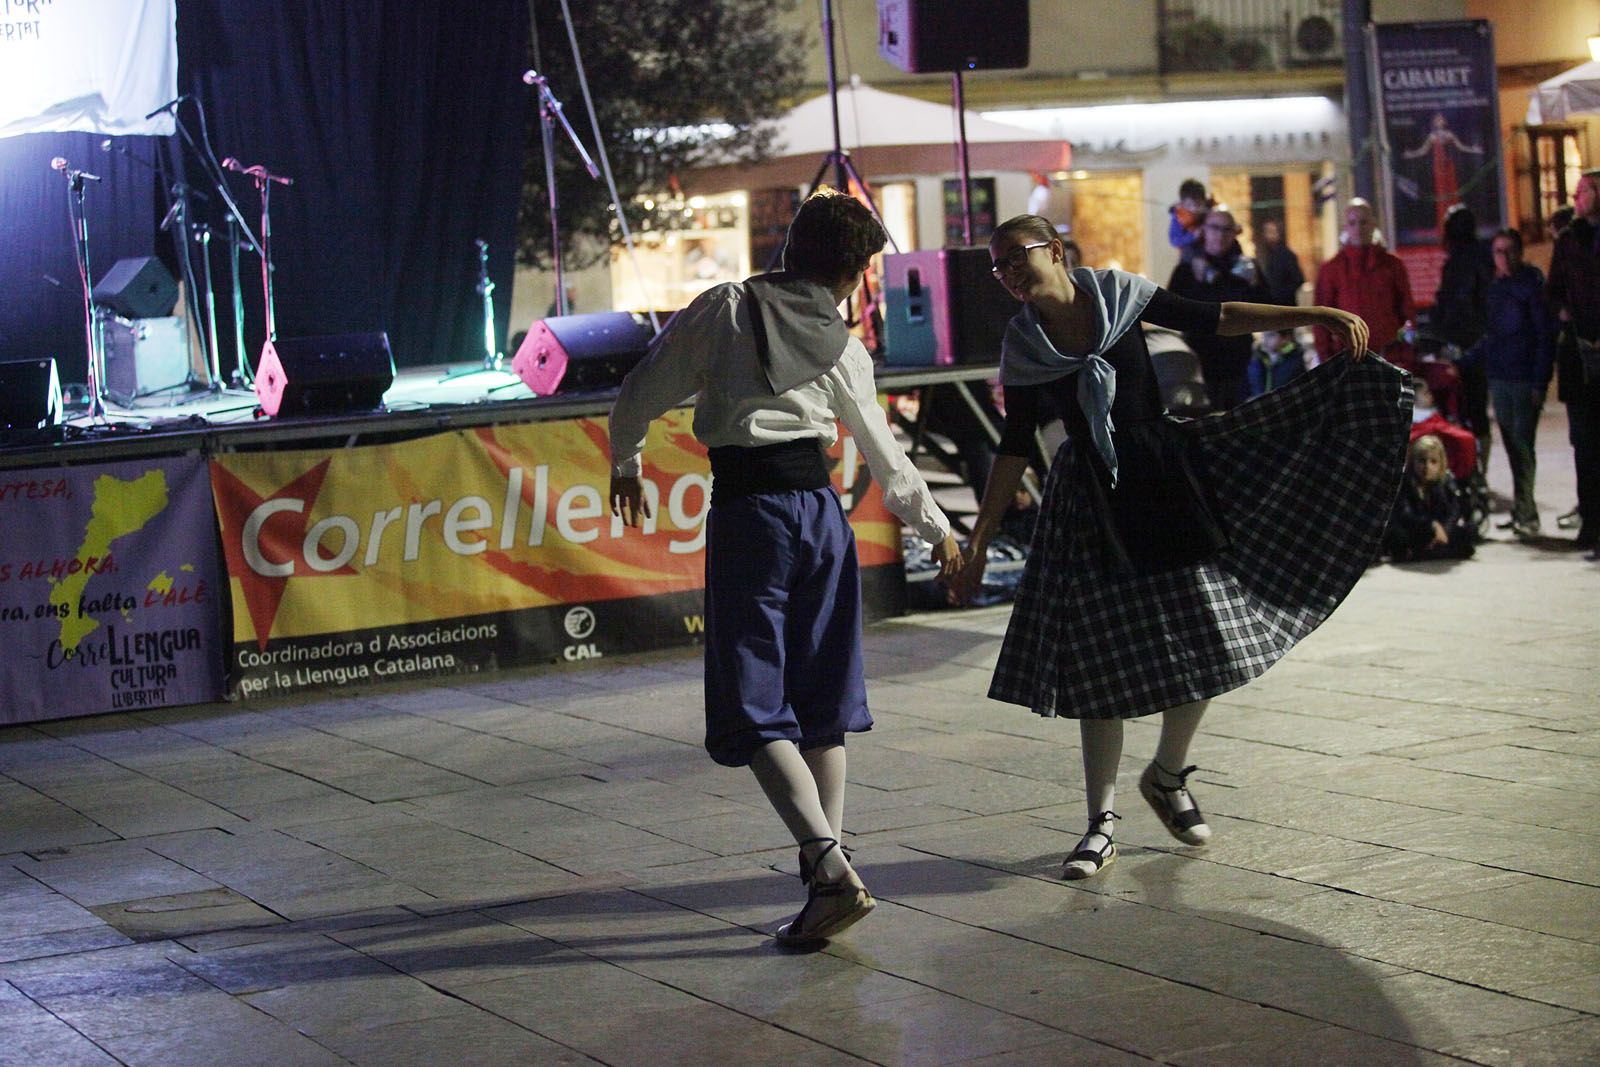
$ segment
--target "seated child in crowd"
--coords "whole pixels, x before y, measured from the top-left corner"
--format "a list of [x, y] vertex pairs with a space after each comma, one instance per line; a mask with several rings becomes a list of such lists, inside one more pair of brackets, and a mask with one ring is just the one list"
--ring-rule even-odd
[[1473, 556], [1476, 532], [1464, 516], [1459, 492], [1448, 467], [1443, 442], [1436, 435], [1426, 434], [1411, 443], [1405, 476], [1383, 539], [1385, 553], [1396, 562], [1438, 559], [1465, 559]]
[[1305, 354], [1290, 332], [1265, 331], [1258, 334], [1247, 369], [1249, 396], [1255, 397], [1281, 386], [1306, 371]]

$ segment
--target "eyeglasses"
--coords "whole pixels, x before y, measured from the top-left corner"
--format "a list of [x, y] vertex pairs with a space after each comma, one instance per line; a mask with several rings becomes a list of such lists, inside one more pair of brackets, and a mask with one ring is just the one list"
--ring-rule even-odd
[[1015, 247], [991, 263], [991, 273], [997, 278], [1001, 276], [1002, 272], [1020, 270], [1026, 263], [1029, 251], [1036, 248], [1046, 247], [1051, 243], [1046, 241], [1027, 244]]

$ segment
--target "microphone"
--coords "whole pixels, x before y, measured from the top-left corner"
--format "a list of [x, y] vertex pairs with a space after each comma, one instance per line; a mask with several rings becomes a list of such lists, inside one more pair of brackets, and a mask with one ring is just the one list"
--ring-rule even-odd
[[294, 179], [272, 173], [263, 165], [244, 166], [234, 157], [229, 156], [223, 159], [221, 164], [222, 168], [250, 176], [260, 182], [272, 181], [287, 186], [294, 185]]
[[521, 79], [526, 85], [533, 85], [542, 80], [537, 71], [533, 69], [529, 69], [522, 74]]
[[85, 180], [97, 182], [102, 181], [101, 177], [88, 172], [72, 169], [68, 161], [64, 157], [58, 156], [52, 159], [50, 165], [52, 169], [62, 173], [70, 180]]
[[174, 99], [162, 105], [144, 116], [146, 121], [162, 113], [176, 108], [182, 102], [190, 98], [190, 94], [182, 94]]
[[178, 217], [182, 209], [182, 201], [176, 199], [157, 228], [162, 232], [167, 231], [174, 223]]

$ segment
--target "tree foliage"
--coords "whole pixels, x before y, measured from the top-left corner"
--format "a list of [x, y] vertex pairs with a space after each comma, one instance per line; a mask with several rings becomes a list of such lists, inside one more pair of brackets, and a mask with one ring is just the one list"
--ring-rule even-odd
[[[778, 115], [800, 87], [804, 53], [799, 35], [781, 29], [778, 16], [796, 2], [788, 0], [568, 0], [572, 23], [620, 198], [635, 230], [647, 213], [634, 198], [668, 189], [673, 175], [700, 163], [759, 159], [769, 148], [770, 134], [757, 129], [758, 122]], [[581, 266], [603, 255], [616, 230], [605, 180], [592, 180], [557, 123], [554, 149], [563, 251], [568, 266]], [[531, 0], [536, 25], [530, 64], [547, 78], [575, 131], [600, 166], [559, 0]], [[528, 150], [518, 222], [520, 261], [545, 266], [551, 259], [548, 197], [538, 108], [531, 108]]]

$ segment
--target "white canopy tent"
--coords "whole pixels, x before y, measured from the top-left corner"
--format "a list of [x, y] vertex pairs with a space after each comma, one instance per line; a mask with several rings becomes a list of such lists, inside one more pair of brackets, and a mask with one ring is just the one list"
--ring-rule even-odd
[[[841, 142], [862, 177], [871, 183], [883, 178], [958, 173], [957, 120], [952, 107], [885, 92], [857, 83], [838, 90]], [[829, 96], [824, 94], [801, 104], [775, 122], [774, 158], [755, 164], [730, 164], [703, 168], [680, 176], [685, 190], [700, 193], [806, 185], [812, 180], [826, 155], [834, 149]], [[995, 122], [968, 110], [965, 117], [970, 166], [976, 171], [1059, 171], [1071, 166], [1071, 145], [1056, 136]], [[832, 181], [831, 167], [823, 180]]]
[[1530, 126], [1565, 121], [1573, 115], [1600, 111], [1600, 61], [1592, 61], [1581, 65], [1540, 83], [1531, 94], [1525, 121]]

